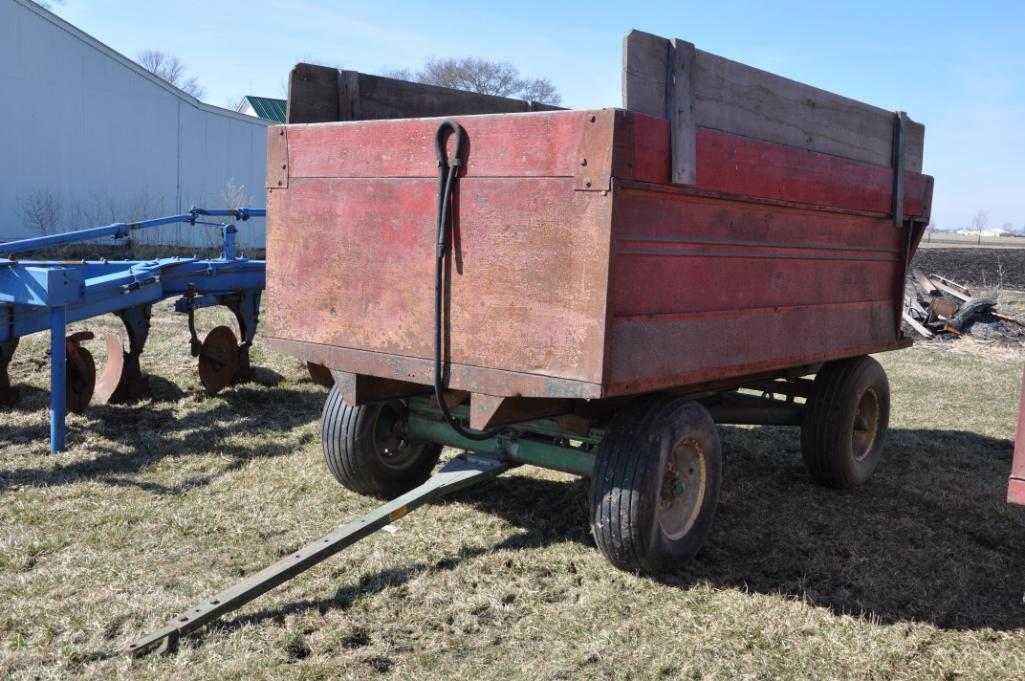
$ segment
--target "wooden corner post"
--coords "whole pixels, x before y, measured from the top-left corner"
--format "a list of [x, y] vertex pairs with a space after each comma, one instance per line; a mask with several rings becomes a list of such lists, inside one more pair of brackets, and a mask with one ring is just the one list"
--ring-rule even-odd
[[676, 184], [694, 184], [696, 180], [696, 136], [694, 72], [695, 66], [695, 48], [693, 44], [679, 39], [670, 40], [642, 31], [632, 30], [624, 37], [623, 58], [623, 105], [625, 109], [665, 119], [670, 122], [671, 154], [671, 179]]

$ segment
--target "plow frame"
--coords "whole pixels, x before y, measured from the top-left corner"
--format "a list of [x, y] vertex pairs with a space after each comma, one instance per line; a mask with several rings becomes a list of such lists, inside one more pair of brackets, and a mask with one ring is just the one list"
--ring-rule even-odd
[[[240, 221], [267, 215], [264, 209], [211, 210], [195, 208], [188, 213], [132, 223], [121, 223], [0, 244], [0, 403], [14, 401], [15, 389], [10, 386], [7, 368], [20, 337], [49, 329], [51, 336], [50, 452], [59, 452], [65, 448], [68, 389], [66, 370], [70, 351], [73, 356], [77, 346], [66, 341], [67, 325], [111, 312], [123, 319], [131, 346], [122, 361], [135, 369], [148, 331], [149, 307], [159, 301], [180, 296], [176, 310], [183, 312], [211, 305], [227, 305], [235, 314], [242, 332], [245, 351], [253, 339], [260, 296], [265, 286], [265, 261], [243, 258], [237, 254], [237, 229], [232, 222], [204, 221], [202, 217], [228, 218]], [[173, 257], [150, 260], [98, 260], [92, 261], [16, 260], [14, 254], [102, 238], [127, 239], [135, 231], [173, 223], [216, 226], [221, 229], [223, 249], [219, 257], [206, 259]]]

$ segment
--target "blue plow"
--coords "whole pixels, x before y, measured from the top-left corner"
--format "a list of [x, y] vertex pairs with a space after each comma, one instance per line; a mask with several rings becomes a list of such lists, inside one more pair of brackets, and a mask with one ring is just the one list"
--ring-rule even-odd
[[[256, 332], [261, 294], [265, 286], [265, 261], [243, 258], [237, 254], [237, 229], [234, 222], [265, 216], [265, 209], [244, 208], [233, 210], [192, 209], [189, 213], [130, 223], [121, 223], [10, 242], [0, 243], [0, 408], [16, 403], [19, 391], [11, 385], [8, 368], [21, 337], [49, 329], [51, 337], [50, 451], [57, 452], [65, 449], [65, 417], [68, 410], [81, 411], [92, 401], [104, 403], [128, 398], [144, 390], [146, 383], [138, 362], [148, 335], [151, 304], [176, 297], [175, 310], [188, 315], [192, 354], [199, 358], [200, 379], [211, 394], [231, 383], [247, 379], [251, 373], [248, 352]], [[216, 258], [163, 258], [152, 260], [105, 260], [87, 261], [17, 260], [14, 255], [101, 238], [127, 239], [136, 231], [174, 223], [218, 226], [222, 236], [222, 253]], [[115, 336], [107, 335], [108, 365], [98, 380], [91, 354], [80, 343], [93, 337], [89, 331], [66, 335], [67, 324], [110, 313], [122, 319], [130, 344], [125, 351]], [[240, 339], [227, 325], [214, 328], [201, 343], [195, 331], [194, 310], [215, 305], [227, 306], [238, 321]]]

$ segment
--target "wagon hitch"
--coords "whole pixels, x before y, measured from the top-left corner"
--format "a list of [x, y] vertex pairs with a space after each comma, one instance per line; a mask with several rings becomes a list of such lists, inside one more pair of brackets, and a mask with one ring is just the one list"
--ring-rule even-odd
[[189, 608], [170, 620], [163, 628], [129, 644], [124, 651], [133, 656], [142, 656], [159, 645], [159, 654], [175, 652], [180, 637], [241, 606], [364, 538], [422, 505], [497, 476], [515, 464], [505, 460], [466, 453], [456, 456], [437, 473], [420, 486], [382, 505], [366, 514], [322, 537], [237, 584]]

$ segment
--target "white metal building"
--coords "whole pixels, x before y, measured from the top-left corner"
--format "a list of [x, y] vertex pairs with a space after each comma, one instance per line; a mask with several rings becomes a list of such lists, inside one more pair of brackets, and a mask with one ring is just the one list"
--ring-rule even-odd
[[[226, 194], [243, 195], [250, 206], [263, 207], [267, 121], [200, 102], [143, 69], [136, 63], [28, 0], [0, 0], [0, 159], [0, 241], [37, 235], [43, 230], [56, 231], [186, 212], [191, 206], [226, 207]], [[145, 240], [192, 245], [209, 245], [216, 236], [209, 228], [170, 226]], [[253, 220], [239, 232], [243, 245], [263, 246], [263, 220]], [[56, 221], [54, 228], [41, 225]]]

